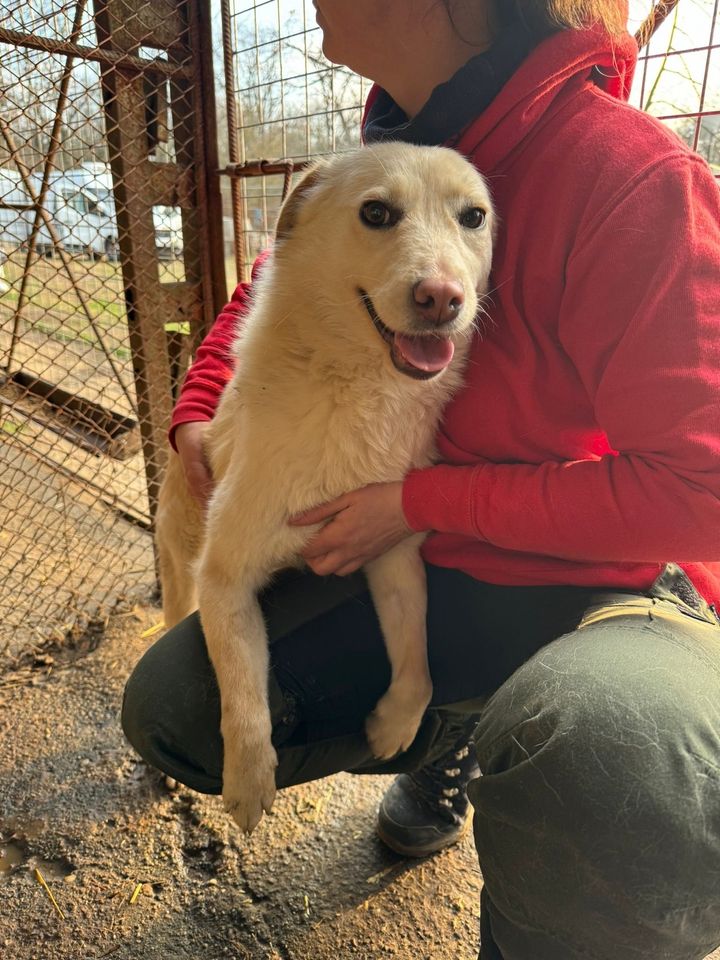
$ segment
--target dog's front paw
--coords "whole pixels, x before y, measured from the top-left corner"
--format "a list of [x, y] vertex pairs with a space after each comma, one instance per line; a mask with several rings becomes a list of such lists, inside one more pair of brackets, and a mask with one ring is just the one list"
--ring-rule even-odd
[[409, 748], [415, 738], [424, 710], [425, 704], [416, 702], [409, 704], [388, 691], [380, 700], [371, 714], [367, 717], [365, 725], [366, 734], [374, 756], [379, 759], [389, 759]]
[[232, 817], [240, 829], [249, 834], [255, 829], [264, 812], [269, 814], [276, 795], [275, 772], [277, 764], [277, 755], [269, 741], [265, 746], [253, 749], [240, 749], [236, 748], [226, 752], [223, 775], [223, 800], [225, 809]]

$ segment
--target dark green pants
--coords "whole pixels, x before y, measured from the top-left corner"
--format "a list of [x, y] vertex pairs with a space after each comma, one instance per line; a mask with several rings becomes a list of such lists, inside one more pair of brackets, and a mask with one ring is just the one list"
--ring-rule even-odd
[[[379, 766], [371, 757], [363, 733], [363, 720], [387, 685], [390, 674], [378, 623], [362, 577], [322, 579], [302, 573], [282, 577], [262, 598], [271, 644], [270, 696], [280, 788], [345, 770], [384, 773], [411, 769], [440, 756], [467, 734], [482, 706], [475, 739], [483, 776], [469, 787], [475, 810], [475, 837], [484, 881], [481, 960], [700, 960], [720, 943], [720, 624], [677, 568], [669, 567], [647, 595], [601, 592], [583, 588], [500, 587], [478, 582], [458, 572], [428, 566], [428, 641], [435, 696], [412, 748], [396, 760]], [[196, 615], [174, 628], [145, 654], [128, 682], [122, 720], [128, 738], [146, 760], [200, 792], [220, 793], [222, 761], [218, 691]]]

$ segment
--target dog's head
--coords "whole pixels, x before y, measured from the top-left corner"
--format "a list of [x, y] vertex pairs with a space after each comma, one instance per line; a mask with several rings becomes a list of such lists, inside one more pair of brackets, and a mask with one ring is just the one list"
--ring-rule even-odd
[[309, 170], [284, 202], [277, 225], [276, 260], [293, 260], [305, 289], [313, 283], [314, 323], [323, 325], [322, 335], [340, 339], [345, 350], [362, 346], [381, 351], [398, 372], [417, 379], [433, 379], [449, 366], [457, 345], [467, 339], [487, 286], [492, 254], [493, 210], [487, 184], [473, 166], [456, 152], [445, 148], [383, 144], [336, 156]]

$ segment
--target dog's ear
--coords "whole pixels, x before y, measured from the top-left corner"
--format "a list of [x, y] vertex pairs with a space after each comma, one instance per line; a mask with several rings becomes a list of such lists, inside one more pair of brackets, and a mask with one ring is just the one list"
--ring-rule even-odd
[[305, 170], [302, 177], [288, 195], [281, 206], [276, 226], [275, 235], [276, 240], [281, 240], [287, 237], [296, 223], [298, 211], [302, 205], [307, 194], [321, 179], [326, 164], [319, 162]]

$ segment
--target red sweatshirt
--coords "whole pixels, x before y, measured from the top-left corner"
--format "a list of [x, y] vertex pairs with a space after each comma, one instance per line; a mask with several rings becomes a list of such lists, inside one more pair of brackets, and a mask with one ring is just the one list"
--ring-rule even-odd
[[[661, 124], [625, 104], [637, 50], [630, 37], [613, 43], [594, 30], [559, 32], [539, 45], [455, 145], [489, 179], [500, 218], [488, 318], [473, 345], [465, 386], [446, 411], [438, 439], [441, 464], [411, 473], [404, 482], [403, 503], [407, 521], [417, 531], [433, 531], [423, 547], [428, 562], [464, 570], [480, 580], [509, 585], [571, 584], [646, 589], [669, 560], [681, 564], [708, 601], [720, 603], [720, 193], [707, 165]], [[241, 285], [206, 339], [187, 378], [172, 423], [209, 419], [230, 373], [228, 347], [248, 301], [249, 288]]]

